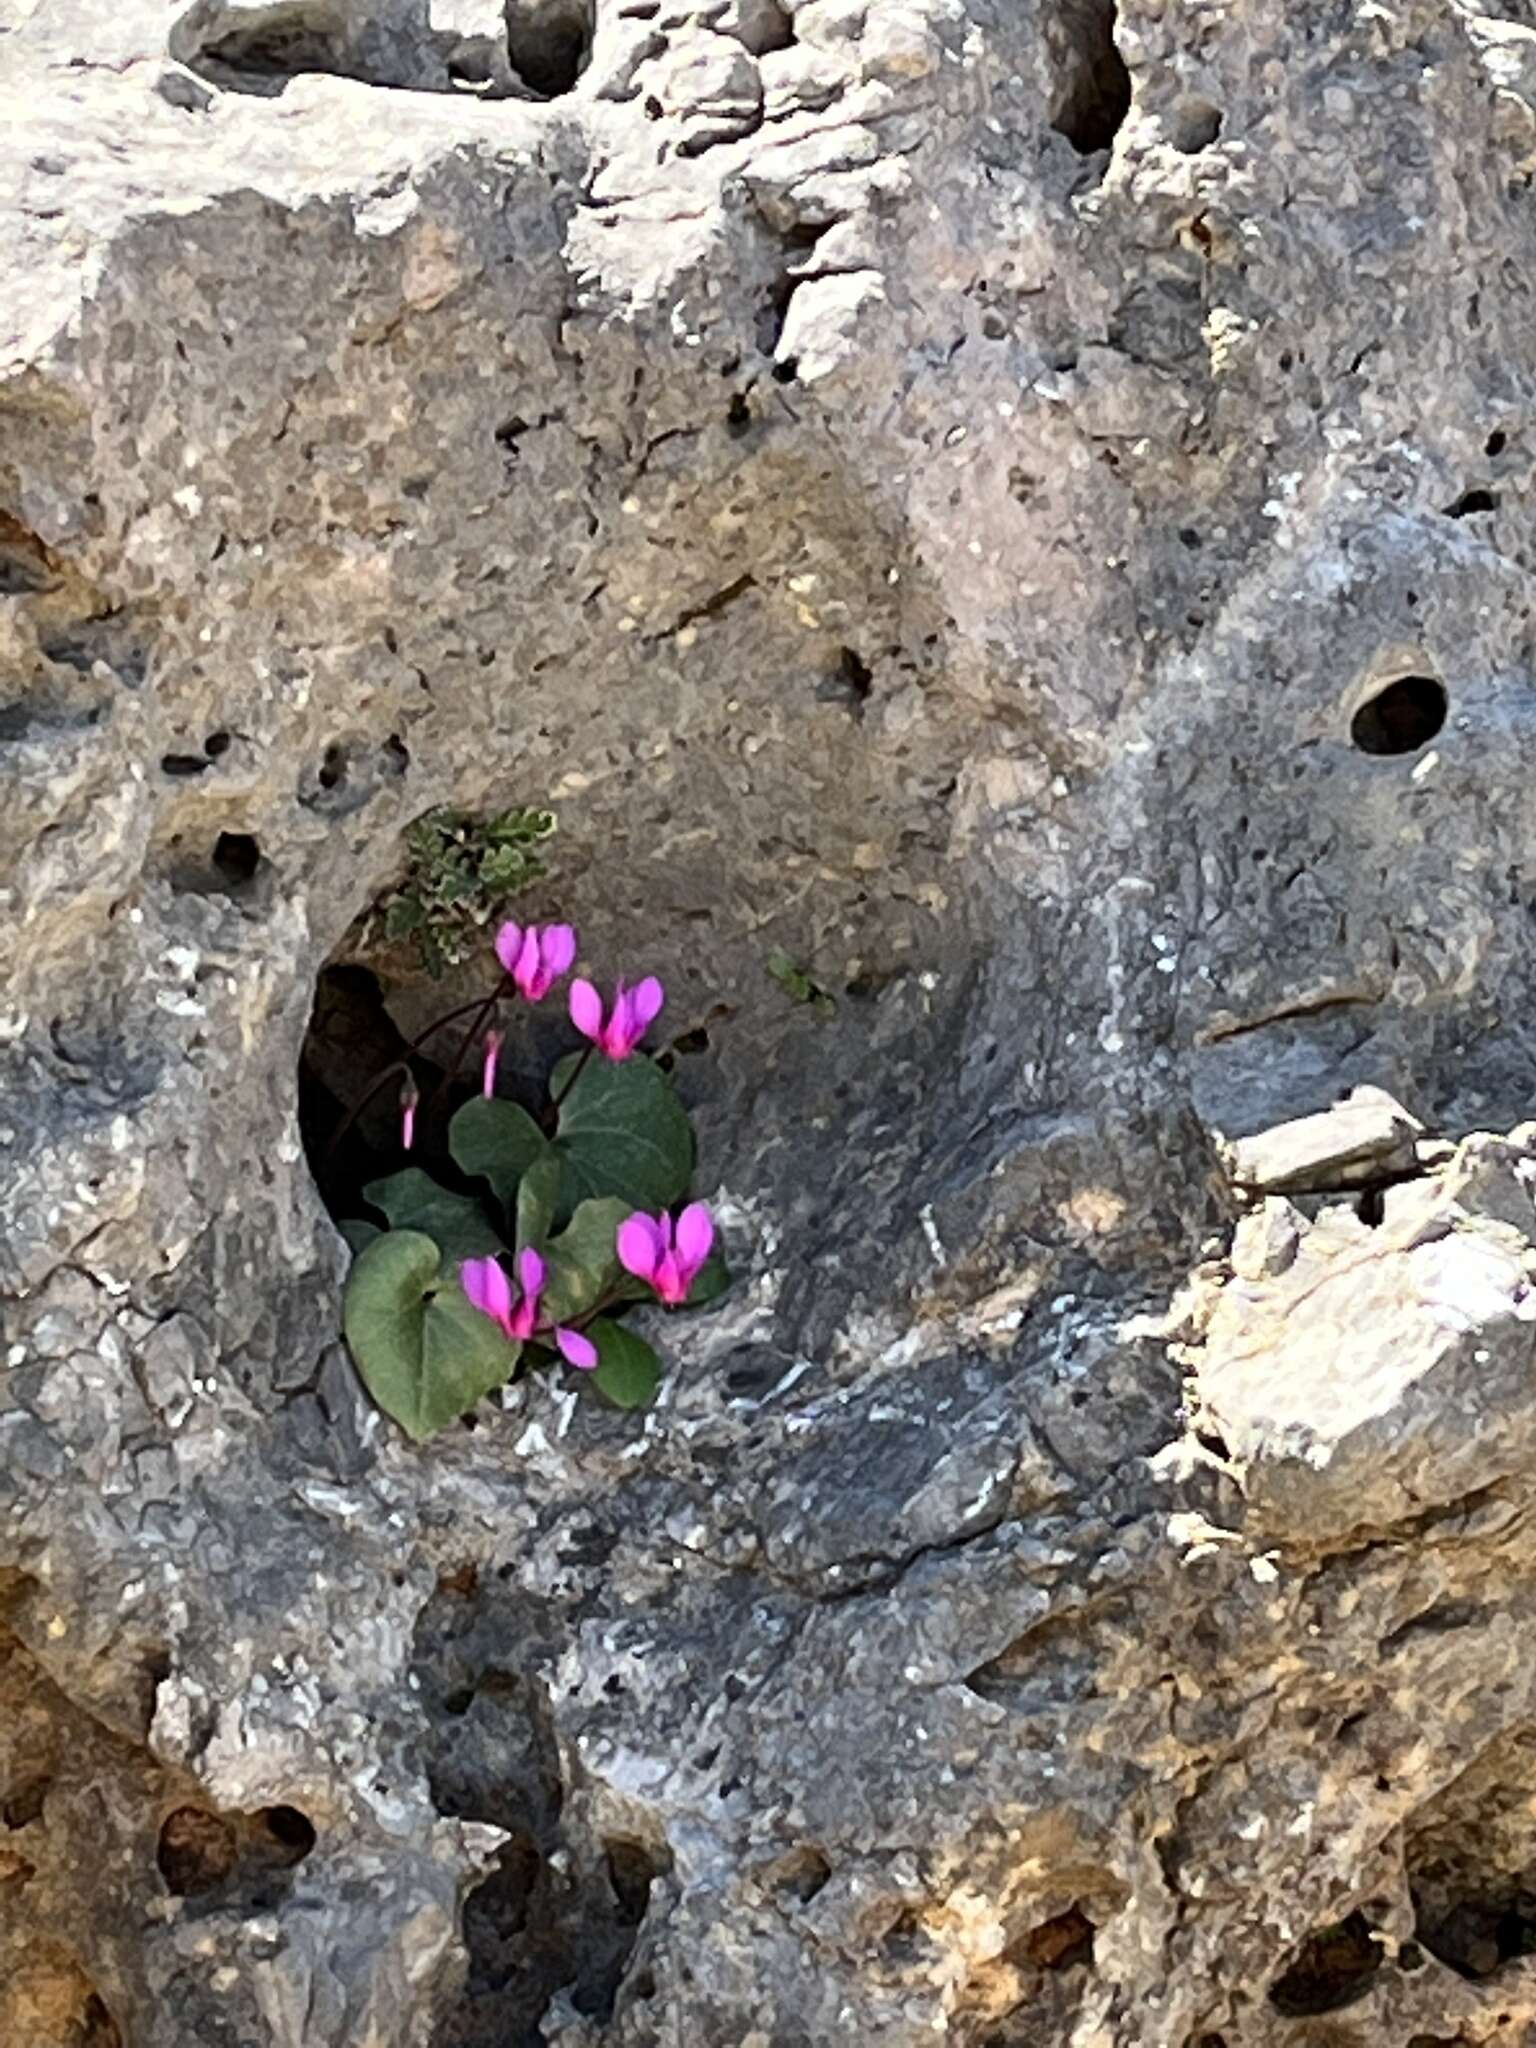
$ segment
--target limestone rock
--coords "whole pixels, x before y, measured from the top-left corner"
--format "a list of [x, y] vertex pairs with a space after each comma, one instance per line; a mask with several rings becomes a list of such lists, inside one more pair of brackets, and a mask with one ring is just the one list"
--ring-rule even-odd
[[[1380, 2048], [1517, 2040], [1536, 2023], [1530, 1216], [1532, 457], [1530, 24], [1470, 5], [1051, 0], [0, 0], [0, 1294], [0, 2038], [21, 2048], [820, 2048]], [[537, 1382], [418, 1452], [366, 1405], [340, 1342], [335, 1130], [354, 1084], [477, 977], [432, 983], [377, 932], [413, 821], [435, 806], [556, 809], [555, 872], [519, 904], [576, 921], [590, 964], [662, 973], [676, 1061], [739, 1282], [710, 1318], [665, 1329], [665, 1398], [641, 1424]], [[546, 1011], [506, 1051], [527, 1072], [563, 1043]], [[818, 997], [797, 1002], [767, 963], [784, 953]]]

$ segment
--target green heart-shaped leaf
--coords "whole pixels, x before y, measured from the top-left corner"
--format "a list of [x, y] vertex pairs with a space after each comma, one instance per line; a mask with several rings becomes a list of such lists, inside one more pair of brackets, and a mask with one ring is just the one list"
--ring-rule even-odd
[[529, 1244], [541, 1249], [546, 1243], [556, 1215], [564, 1171], [562, 1162], [552, 1149], [546, 1148], [545, 1152], [527, 1171], [517, 1191], [515, 1226], [516, 1248], [520, 1251]]
[[365, 1199], [384, 1213], [392, 1229], [418, 1231], [431, 1238], [449, 1261], [492, 1255], [504, 1249], [503, 1243], [473, 1198], [443, 1189], [423, 1171], [413, 1167], [368, 1184], [364, 1190]]
[[567, 1228], [548, 1245], [546, 1286], [543, 1301], [543, 1314], [554, 1323], [569, 1323], [592, 1309], [623, 1276], [616, 1252], [617, 1227], [632, 1213], [631, 1205], [616, 1197], [587, 1199], [578, 1205]]
[[379, 1236], [360, 1254], [351, 1270], [344, 1299], [344, 1331], [358, 1371], [374, 1400], [418, 1443], [449, 1424], [510, 1377], [522, 1348], [507, 1339], [497, 1325], [468, 1302], [453, 1262], [441, 1260], [436, 1242], [420, 1232], [399, 1229]]
[[524, 1173], [547, 1151], [547, 1141], [532, 1117], [517, 1104], [500, 1098], [479, 1096], [464, 1103], [451, 1119], [448, 1134], [449, 1150], [455, 1162], [465, 1174], [484, 1176], [498, 1199], [509, 1211]]
[[599, 1364], [586, 1376], [616, 1406], [627, 1409], [643, 1407], [653, 1398], [662, 1377], [661, 1362], [650, 1345], [617, 1323], [599, 1317], [587, 1326], [586, 1333], [598, 1348]]
[[[616, 1196], [634, 1208], [656, 1213], [680, 1198], [692, 1174], [694, 1151], [692, 1128], [670, 1082], [648, 1057], [636, 1055], [621, 1063], [592, 1058], [574, 1081], [560, 1106], [556, 1147], [565, 1164], [561, 1206], [570, 1211], [587, 1198]], [[558, 1063], [550, 1082], [557, 1098], [580, 1054]]]

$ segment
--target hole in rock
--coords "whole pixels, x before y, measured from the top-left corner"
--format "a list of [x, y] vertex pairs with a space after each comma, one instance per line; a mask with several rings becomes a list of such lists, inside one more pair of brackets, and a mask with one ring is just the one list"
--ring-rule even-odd
[[245, 833], [223, 832], [217, 838], [213, 853], [213, 866], [231, 893], [249, 883], [257, 874], [262, 858], [258, 840], [253, 836]]
[[1404, 1842], [1404, 1861], [1415, 1917], [1416, 1944], [1466, 1980], [1487, 1979], [1508, 1962], [1536, 1954], [1536, 1729], [1521, 1725], [1500, 1737], [1462, 1774], [1414, 1816]]
[[729, 434], [734, 438], [740, 438], [749, 432], [753, 423], [753, 416], [745, 395], [740, 392], [733, 394], [728, 409], [726, 423]]
[[220, 730], [206, 736], [203, 745], [204, 754], [211, 760], [219, 758], [228, 751], [232, 743], [232, 736], [228, 731]]
[[825, 1855], [814, 1846], [806, 1845], [791, 1851], [772, 1866], [768, 1876], [775, 1890], [792, 1897], [803, 1904], [808, 1904], [818, 1895], [832, 1877], [832, 1867]]
[[1174, 111], [1169, 124], [1169, 138], [1178, 151], [1188, 154], [1199, 153], [1215, 142], [1220, 135], [1223, 123], [1223, 113], [1209, 102], [1198, 98], [1191, 98], [1180, 103]]
[[1371, 697], [1355, 714], [1349, 731], [1352, 742], [1362, 752], [1376, 756], [1399, 755], [1417, 751], [1435, 737], [1443, 727], [1448, 711], [1448, 696], [1440, 681], [1424, 675], [1408, 675], [1394, 680]]
[[592, 7], [584, 0], [510, 0], [506, 13], [507, 44], [511, 65], [531, 91], [548, 100], [572, 91], [589, 61], [594, 23]]
[[662, 1870], [645, 1845], [632, 1840], [614, 1839], [605, 1844], [608, 1878], [621, 1921], [631, 1927], [638, 1927], [645, 1916], [652, 1886]]
[[1485, 487], [1473, 487], [1464, 492], [1450, 504], [1443, 508], [1445, 516], [1455, 519], [1491, 513], [1497, 509], [1497, 496]]
[[1485, 443], [1485, 453], [1491, 457], [1496, 457], [1503, 453], [1507, 445], [1507, 434], [1501, 429], [1495, 429], [1488, 436]]
[[1371, 1938], [1371, 1929], [1363, 1914], [1356, 1910], [1344, 1920], [1319, 1929], [1307, 1938], [1286, 1970], [1269, 1988], [1269, 2002], [1282, 2016], [1297, 2018], [1314, 2016], [1341, 2009], [1363, 1996], [1383, 1959], [1383, 1947]]
[[294, 1867], [311, 1853], [317, 1840], [316, 1829], [306, 1814], [291, 1805], [281, 1804], [260, 1809], [254, 1817], [255, 1826], [264, 1831], [271, 1848], [270, 1860], [284, 1867]]
[[205, 756], [177, 753], [169, 753], [161, 757], [160, 767], [163, 773], [172, 777], [190, 777], [200, 775], [208, 769], [209, 761]]
[[1052, 128], [1063, 135], [1081, 156], [1109, 149], [1131, 106], [1131, 79], [1114, 39], [1116, 10], [1112, 0], [1056, 0], [1046, 19], [1046, 42], [1055, 83], [1048, 117]]
[[1007, 1949], [1009, 1960], [1047, 1970], [1063, 1970], [1080, 1965], [1092, 1966], [1094, 1958], [1095, 1924], [1075, 1905], [1028, 1931]]
[[18, 1830], [30, 1825], [41, 1817], [47, 1793], [52, 1781], [47, 1773], [36, 1773], [8, 1786], [0, 1810], [0, 1816], [8, 1830]]
[[238, 1851], [236, 1828], [221, 1815], [190, 1805], [175, 1809], [161, 1825], [155, 1861], [168, 1891], [176, 1897], [194, 1897], [213, 1890], [223, 1884], [235, 1867]]

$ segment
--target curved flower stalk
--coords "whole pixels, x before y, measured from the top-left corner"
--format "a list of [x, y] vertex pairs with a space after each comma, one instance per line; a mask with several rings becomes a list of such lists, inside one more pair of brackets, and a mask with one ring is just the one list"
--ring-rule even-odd
[[566, 924], [520, 926], [509, 920], [498, 929], [494, 944], [497, 958], [523, 998], [536, 1003], [547, 995], [555, 982], [569, 971], [576, 958], [577, 944], [574, 928]]
[[569, 1364], [586, 1371], [598, 1365], [598, 1353], [592, 1341], [575, 1328], [540, 1325], [539, 1303], [546, 1277], [545, 1260], [530, 1246], [517, 1256], [519, 1287], [515, 1295], [512, 1283], [496, 1257], [464, 1260], [461, 1269], [462, 1286], [472, 1306], [495, 1321], [510, 1340], [523, 1343], [537, 1337], [550, 1339]]
[[500, 1051], [503, 1041], [503, 1033], [493, 1029], [487, 1033], [484, 1043], [482, 1078], [482, 1095], [488, 1099], [494, 1096]]
[[626, 1271], [653, 1288], [659, 1299], [670, 1307], [684, 1304], [714, 1245], [714, 1224], [704, 1203], [688, 1204], [674, 1222], [670, 1216], [636, 1213], [619, 1226], [616, 1237], [616, 1255]]
[[623, 1061], [630, 1057], [665, 1003], [663, 983], [650, 975], [628, 990], [621, 978], [617, 985], [611, 1011], [605, 1019], [601, 997], [593, 983], [579, 977], [572, 982], [569, 993], [569, 1014], [573, 1025], [611, 1061]]

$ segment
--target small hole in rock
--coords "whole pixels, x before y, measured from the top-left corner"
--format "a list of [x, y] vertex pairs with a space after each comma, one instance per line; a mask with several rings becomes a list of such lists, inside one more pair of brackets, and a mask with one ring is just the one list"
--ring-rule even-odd
[[507, 46], [511, 64], [526, 85], [541, 98], [552, 99], [572, 91], [590, 59], [594, 12], [585, 0], [510, 0], [505, 13]]
[[1056, 0], [1045, 22], [1047, 47], [1055, 82], [1049, 117], [1051, 127], [1064, 136], [1081, 156], [1109, 149], [1130, 108], [1132, 93], [1130, 76], [1113, 37], [1117, 13], [1112, 0]]
[[644, 1917], [654, 1881], [661, 1872], [658, 1864], [643, 1845], [629, 1840], [613, 1839], [605, 1844], [608, 1877], [622, 1922], [631, 1927], [638, 1926]]
[[105, 2003], [98, 1993], [92, 1992], [86, 2000], [80, 2015], [79, 2048], [123, 2048], [123, 2035]]
[[237, 1854], [237, 1838], [234, 1826], [222, 1816], [198, 1807], [184, 1806], [173, 1811], [163, 1823], [159, 1833], [156, 1862], [167, 1889], [173, 1896], [190, 1897], [211, 1891], [224, 1882], [234, 1868]]
[[223, 832], [218, 836], [213, 853], [213, 866], [226, 885], [234, 889], [252, 880], [261, 864], [260, 846], [256, 838], [246, 833]]
[[160, 767], [164, 774], [174, 777], [192, 777], [205, 772], [209, 764], [206, 756], [176, 753], [169, 753], [161, 757]]
[[228, 731], [220, 730], [210, 734], [204, 739], [203, 747], [205, 755], [210, 759], [217, 759], [227, 752], [232, 743], [232, 736]]
[[344, 780], [347, 769], [347, 757], [343, 747], [333, 744], [326, 749], [317, 777], [320, 787], [327, 791], [333, 789]]
[[51, 1781], [47, 1775], [38, 1774], [10, 1787], [0, 1808], [0, 1816], [9, 1830], [18, 1830], [35, 1822], [42, 1814], [45, 1800]]
[[280, 1804], [261, 1809], [254, 1817], [281, 1854], [278, 1859], [286, 1866], [295, 1865], [305, 1859], [315, 1847], [317, 1835], [314, 1825], [302, 1811], [290, 1805]]
[[794, 382], [798, 373], [798, 362], [796, 358], [787, 358], [774, 364], [771, 373], [774, 381], [780, 384], [788, 384]]
[[1175, 148], [1185, 154], [1199, 153], [1216, 141], [1223, 126], [1223, 113], [1210, 103], [1199, 98], [1192, 98], [1180, 104], [1174, 112], [1169, 128], [1170, 138]]
[[1450, 504], [1443, 508], [1445, 516], [1454, 519], [1491, 513], [1497, 509], [1497, 496], [1485, 487], [1475, 487], [1466, 491]]
[[753, 422], [753, 416], [744, 394], [739, 392], [732, 395], [727, 414], [727, 429], [733, 438], [739, 438], [749, 432]]
[[1355, 714], [1349, 731], [1352, 742], [1361, 752], [1378, 756], [1401, 755], [1417, 751], [1435, 737], [1443, 727], [1448, 711], [1448, 695], [1439, 680], [1421, 675], [1408, 675], [1392, 681], [1370, 698]]
[[1011, 1945], [1006, 1953], [1015, 1964], [1055, 1971], [1093, 1963], [1096, 1926], [1075, 1904], [1065, 1911], [1030, 1929]]
[[1364, 1995], [1383, 1958], [1382, 1946], [1372, 1939], [1371, 1929], [1363, 1914], [1356, 1910], [1344, 1920], [1318, 1930], [1306, 1939], [1291, 1964], [1269, 1989], [1269, 2002], [1281, 2015], [1291, 2018], [1309, 2017], [1340, 2009]]
[[1503, 429], [1496, 429], [1489, 434], [1485, 443], [1485, 453], [1491, 457], [1496, 457], [1504, 452], [1507, 445], [1507, 436]]
[[772, 1874], [774, 1888], [793, 1897], [803, 1904], [810, 1903], [831, 1879], [832, 1867], [826, 1856], [817, 1848], [807, 1845], [792, 1851], [775, 1865]]

